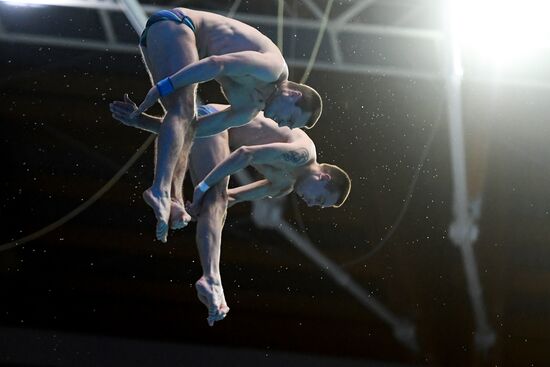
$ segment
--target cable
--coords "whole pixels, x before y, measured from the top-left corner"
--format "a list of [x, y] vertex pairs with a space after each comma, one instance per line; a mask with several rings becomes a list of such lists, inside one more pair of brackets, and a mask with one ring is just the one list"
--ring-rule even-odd
[[283, 24], [284, 10], [284, 6], [285, 0], [278, 0], [278, 6], [277, 27], [277, 45], [282, 54], [283, 51]]
[[328, 23], [328, 17], [333, 4], [333, 0], [329, 0], [325, 8], [325, 11], [321, 20], [321, 24], [319, 30], [316, 41], [313, 48], [310, 58], [305, 71], [301, 79], [300, 83], [305, 83], [309, 77], [310, 73], [312, 69], [318, 53], [324, 34], [324, 32]]
[[425, 161], [431, 148], [437, 129], [440, 124], [442, 116], [444, 100], [442, 100], [438, 113], [438, 116], [432, 130], [421, 156], [421, 158], [413, 177], [407, 193], [405, 202], [391, 228], [385, 235], [381, 241], [377, 244], [367, 253], [357, 258], [341, 264], [342, 267], [347, 267], [352, 266], [371, 257], [382, 248], [393, 235], [395, 233], [408, 209], [410, 203], [419, 177]]
[[238, 9], [241, 3], [241, 0], [236, 0], [231, 7], [227, 15], [227, 17], [232, 18], [234, 18], [234, 16]]
[[70, 212], [58, 220], [31, 234], [14, 241], [0, 245], [0, 252], [5, 251], [33, 240], [46, 234], [59, 227], [82, 212], [94, 203], [116, 183], [144, 152], [154, 140], [157, 134], [151, 134], [132, 156], [110, 180], [86, 201]]
[[[306, 69], [301, 79], [300, 83], [305, 83], [309, 77], [311, 71], [314, 63], [316, 59], [325, 30], [328, 23], [328, 19], [331, 9], [334, 0], [329, 0], [325, 8], [325, 9], [315, 44], [307, 64]], [[301, 214], [299, 210], [298, 204], [295, 195], [291, 199], [295, 219], [300, 228], [306, 236], [305, 230], [305, 226]]]

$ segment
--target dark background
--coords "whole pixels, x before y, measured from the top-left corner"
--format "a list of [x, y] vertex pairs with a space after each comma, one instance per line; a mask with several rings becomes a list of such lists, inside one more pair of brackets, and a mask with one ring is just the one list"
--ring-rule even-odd
[[[452, 219], [452, 187], [444, 83], [314, 70], [307, 83], [318, 89], [326, 102], [322, 120], [308, 133], [316, 143], [320, 161], [337, 164], [349, 172], [354, 185], [347, 203], [339, 209], [310, 209], [293, 197], [287, 200], [285, 218], [307, 235], [321, 252], [343, 267], [356, 281], [394, 313], [416, 325], [420, 350], [416, 354], [398, 343], [387, 326], [275, 231], [256, 229], [250, 218], [250, 204], [230, 208], [224, 231], [221, 266], [225, 292], [231, 311], [226, 319], [209, 329], [204, 308], [196, 298], [193, 285], [201, 273], [194, 241], [194, 225], [170, 235], [168, 245], [154, 241], [154, 215], [141, 199], [141, 192], [152, 183], [153, 151], [151, 146], [112, 189], [88, 209], [59, 228], [27, 244], [0, 253], [0, 326], [12, 330], [45, 330], [158, 342], [169, 342], [272, 351], [439, 366], [545, 366], [549, 359], [550, 293], [550, 227], [548, 89], [511, 86], [495, 87], [474, 81], [465, 82], [463, 94], [466, 147], [470, 166], [486, 159], [487, 166], [471, 174], [483, 182], [483, 200], [479, 238], [474, 246], [489, 322], [496, 333], [496, 344], [487, 355], [476, 352], [473, 339], [475, 327], [460, 252], [450, 241], [446, 231]], [[139, 102], [150, 86], [139, 55], [0, 42], [0, 111], [3, 178], [0, 192], [1, 242], [6, 243], [34, 232], [55, 221], [88, 199], [119, 170], [149, 135], [124, 126], [111, 118], [107, 105], [127, 92]], [[393, 236], [378, 251], [368, 256], [396, 222], [424, 150], [429, 149], [409, 205]], [[199, 88], [204, 102], [223, 102], [217, 86], [210, 83]], [[17, 11], [0, 4], [1, 23], [22, 26]], [[68, 11], [55, 8], [49, 16], [31, 18], [30, 24], [47, 32], [52, 29], [46, 21]], [[0, 363], [9, 364], [8, 354], [0, 345]], [[292, 68], [291, 79], [300, 78], [304, 69]], [[82, 37], [97, 30], [81, 25]], [[128, 34], [137, 39], [130, 26], [126, 25]]]

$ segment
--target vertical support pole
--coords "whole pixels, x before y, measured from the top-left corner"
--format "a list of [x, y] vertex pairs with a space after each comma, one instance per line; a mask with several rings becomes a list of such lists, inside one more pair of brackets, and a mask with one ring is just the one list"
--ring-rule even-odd
[[454, 7], [455, 0], [447, 0], [445, 19], [447, 42], [445, 62], [445, 73], [448, 121], [450, 126], [449, 133], [453, 182], [453, 220], [449, 228], [449, 236], [452, 241], [461, 251], [467, 283], [468, 294], [472, 305], [476, 324], [475, 337], [475, 345], [481, 352], [486, 352], [495, 344], [495, 334], [488, 322], [473, 246], [478, 236], [478, 229], [473, 218], [468, 211], [468, 194], [462, 114], [462, 101], [461, 96], [463, 72], [461, 58], [461, 51], [458, 36]]

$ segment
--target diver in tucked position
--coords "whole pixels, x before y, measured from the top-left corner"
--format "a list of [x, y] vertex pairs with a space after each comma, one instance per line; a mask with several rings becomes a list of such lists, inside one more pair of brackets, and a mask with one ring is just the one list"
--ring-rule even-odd
[[[170, 188], [172, 181], [182, 185], [187, 163], [188, 155], [195, 135], [202, 137], [216, 134], [228, 128], [245, 124], [262, 111], [281, 126], [298, 127], [311, 127], [317, 122], [322, 110], [322, 102], [318, 93], [308, 86], [288, 81], [288, 68], [282, 54], [271, 40], [256, 29], [236, 20], [212, 13], [184, 8], [159, 11], [150, 17], [140, 39], [140, 49], [154, 85], [136, 111], [133, 118], [147, 110], [160, 98], [166, 113], [160, 126], [154, 180], [152, 186], [143, 193], [144, 200], [153, 210], [157, 219], [156, 238], [166, 243], [170, 216], [175, 216], [182, 227], [191, 219], [182, 204], [176, 214], [171, 212]], [[229, 104], [226, 108], [195, 120], [195, 98], [196, 84], [214, 79], [220, 84]]]
[[[248, 124], [205, 138], [196, 138], [190, 154], [190, 169], [192, 182], [197, 187], [207, 179], [208, 190], [198, 192], [192, 207], [197, 219], [197, 228], [196, 239], [204, 275], [196, 283], [198, 297], [207, 307], [209, 311], [208, 321], [210, 325], [224, 318], [229, 310], [224, 296], [219, 267], [221, 244], [221, 234], [227, 207], [239, 202], [286, 195], [293, 190], [309, 205], [338, 207], [345, 201], [350, 191], [351, 183], [347, 173], [335, 166], [317, 163], [315, 147], [311, 139], [300, 129], [279, 128], [275, 122], [266, 118], [260, 113]], [[126, 95], [123, 101], [116, 101], [111, 104], [111, 110], [114, 118], [126, 125], [157, 133], [160, 131], [162, 120], [145, 114], [131, 114], [138, 108]], [[228, 175], [250, 164], [266, 177], [256, 182], [227, 190]], [[172, 205], [172, 214], [178, 212], [180, 204], [183, 200], [181, 184], [173, 180], [171, 187]], [[198, 107], [199, 116], [222, 110], [228, 106], [212, 104]], [[171, 228], [181, 228], [178, 217], [171, 215], [170, 222]], [[229, 147], [236, 150], [229, 156]]]

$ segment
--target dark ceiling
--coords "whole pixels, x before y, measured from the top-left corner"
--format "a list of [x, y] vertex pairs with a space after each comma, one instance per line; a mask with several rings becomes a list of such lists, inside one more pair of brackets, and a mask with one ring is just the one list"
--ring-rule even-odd
[[[194, 226], [172, 234], [167, 245], [154, 241], [154, 215], [140, 198], [152, 180], [152, 147], [128, 171], [117, 184], [88, 209], [60, 227], [24, 245], [0, 253], [0, 327], [27, 330], [49, 330], [144, 340], [292, 352], [322, 356], [441, 366], [543, 366], [548, 360], [550, 313], [550, 231], [549, 108], [547, 90], [509, 87], [496, 90], [478, 83], [465, 84], [463, 93], [466, 146], [471, 190], [483, 194], [479, 239], [474, 246], [489, 323], [496, 333], [496, 344], [488, 354], [477, 353], [474, 343], [475, 318], [469, 298], [460, 251], [449, 241], [447, 229], [452, 219], [452, 182], [443, 83], [313, 70], [308, 82], [321, 92], [326, 106], [321, 122], [308, 133], [316, 143], [320, 161], [338, 164], [349, 172], [354, 183], [349, 201], [340, 209], [311, 209], [289, 197], [286, 202], [285, 218], [395, 315], [416, 326], [419, 351], [410, 351], [395, 339], [391, 329], [276, 231], [257, 229], [250, 219], [250, 204], [230, 208], [224, 232], [221, 270], [231, 313], [213, 328], [207, 327], [205, 309], [197, 300], [192, 285], [201, 274], [194, 242]], [[128, 92], [138, 101], [150, 86], [138, 54], [0, 42], [0, 68], [3, 180], [0, 192], [2, 244], [22, 237], [51, 224], [87, 200], [120, 169], [149, 135], [121, 125], [112, 119], [107, 104]], [[51, 13], [66, 30], [69, 23], [94, 36], [92, 21], [56, 7]], [[16, 11], [0, 3], [2, 26], [15, 27], [24, 20], [22, 7]], [[223, 102], [217, 86], [208, 83], [199, 90], [205, 102]], [[406, 196], [425, 149], [429, 149], [410, 199]], [[261, 13], [260, 2], [246, 1], [244, 11]], [[36, 31], [55, 33], [54, 29], [35, 23]], [[391, 229], [395, 232], [381, 248], [377, 246]], [[302, 68], [291, 68], [292, 78], [302, 76]], [[230, 6], [230, 2], [211, 1], [211, 6]], [[2, 353], [0, 346], [0, 363], [10, 363]]]

